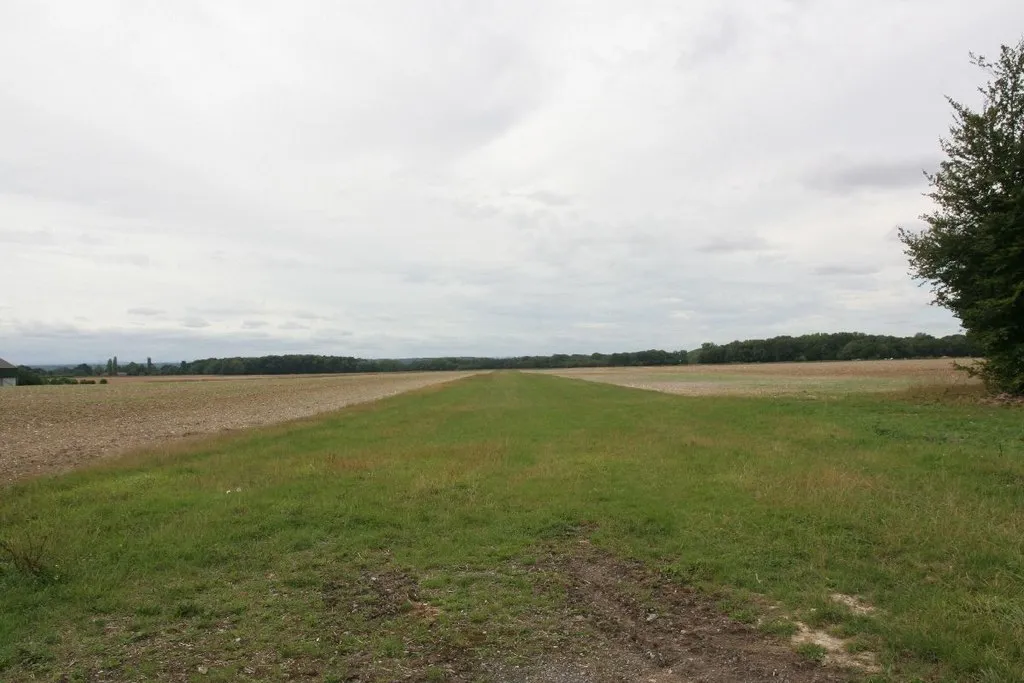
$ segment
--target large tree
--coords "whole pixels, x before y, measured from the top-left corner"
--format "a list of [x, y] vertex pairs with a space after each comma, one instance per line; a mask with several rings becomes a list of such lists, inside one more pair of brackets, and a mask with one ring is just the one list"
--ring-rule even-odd
[[936, 303], [953, 311], [985, 358], [979, 372], [992, 388], [1014, 394], [1024, 394], [1024, 39], [1014, 47], [1002, 46], [998, 60], [971, 55], [972, 62], [983, 70], [989, 79], [979, 90], [982, 97], [978, 111], [948, 97], [955, 117], [949, 136], [940, 142], [946, 157], [935, 174], [928, 176], [937, 210], [921, 217], [929, 226], [921, 232], [899, 230], [915, 276], [931, 284]]

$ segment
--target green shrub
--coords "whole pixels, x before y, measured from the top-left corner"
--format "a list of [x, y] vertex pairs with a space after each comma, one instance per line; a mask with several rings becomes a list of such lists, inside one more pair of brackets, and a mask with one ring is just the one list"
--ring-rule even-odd
[[40, 385], [44, 384], [44, 379], [37, 371], [25, 366], [18, 366], [16, 378], [18, 386], [25, 386]]

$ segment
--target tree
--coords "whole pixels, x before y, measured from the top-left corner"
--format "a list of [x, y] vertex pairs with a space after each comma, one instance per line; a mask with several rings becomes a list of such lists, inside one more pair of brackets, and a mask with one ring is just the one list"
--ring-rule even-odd
[[940, 141], [945, 157], [937, 172], [928, 176], [937, 210], [921, 217], [929, 226], [919, 233], [903, 229], [899, 232], [914, 275], [931, 285], [935, 303], [952, 311], [985, 358], [978, 372], [993, 389], [1024, 395], [1024, 39], [1014, 47], [1003, 46], [995, 62], [971, 54], [971, 62], [986, 72], [990, 80], [978, 90], [984, 97], [979, 111], [947, 97], [955, 115], [949, 137]]
[[45, 384], [45, 380], [40, 371], [26, 366], [18, 366], [16, 370], [16, 376], [17, 384], [21, 386], [28, 386]]

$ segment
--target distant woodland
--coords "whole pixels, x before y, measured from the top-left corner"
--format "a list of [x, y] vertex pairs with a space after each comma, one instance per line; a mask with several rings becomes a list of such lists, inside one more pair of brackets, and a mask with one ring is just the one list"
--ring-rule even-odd
[[959, 358], [976, 356], [977, 350], [964, 335], [936, 337], [921, 332], [909, 338], [855, 333], [819, 333], [800, 336], [786, 336], [730, 342], [726, 344], [705, 343], [699, 349], [674, 351], [650, 350], [604, 354], [563, 354], [498, 358], [478, 357], [448, 357], [405, 359], [366, 359], [347, 356], [303, 355], [209, 358], [170, 364], [154, 364], [150, 358], [145, 363], [131, 362], [121, 365], [115, 357], [100, 365], [80, 364], [76, 366], [43, 369], [22, 367], [19, 373], [19, 385], [57, 383], [64, 377], [84, 378], [120, 375], [216, 375], [364, 373], [496, 369], [523, 369], [747, 363], [798, 362], [946, 357]]

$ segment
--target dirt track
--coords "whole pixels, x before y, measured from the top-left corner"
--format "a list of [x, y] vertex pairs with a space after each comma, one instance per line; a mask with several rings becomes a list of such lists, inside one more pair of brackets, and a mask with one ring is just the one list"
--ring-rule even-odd
[[10, 388], [0, 391], [0, 486], [25, 477], [68, 470], [88, 462], [167, 439], [270, 424], [313, 415], [464, 377], [472, 373], [436, 373], [220, 379], [213, 381], [166, 381], [114, 380], [110, 385], [72, 385]]

